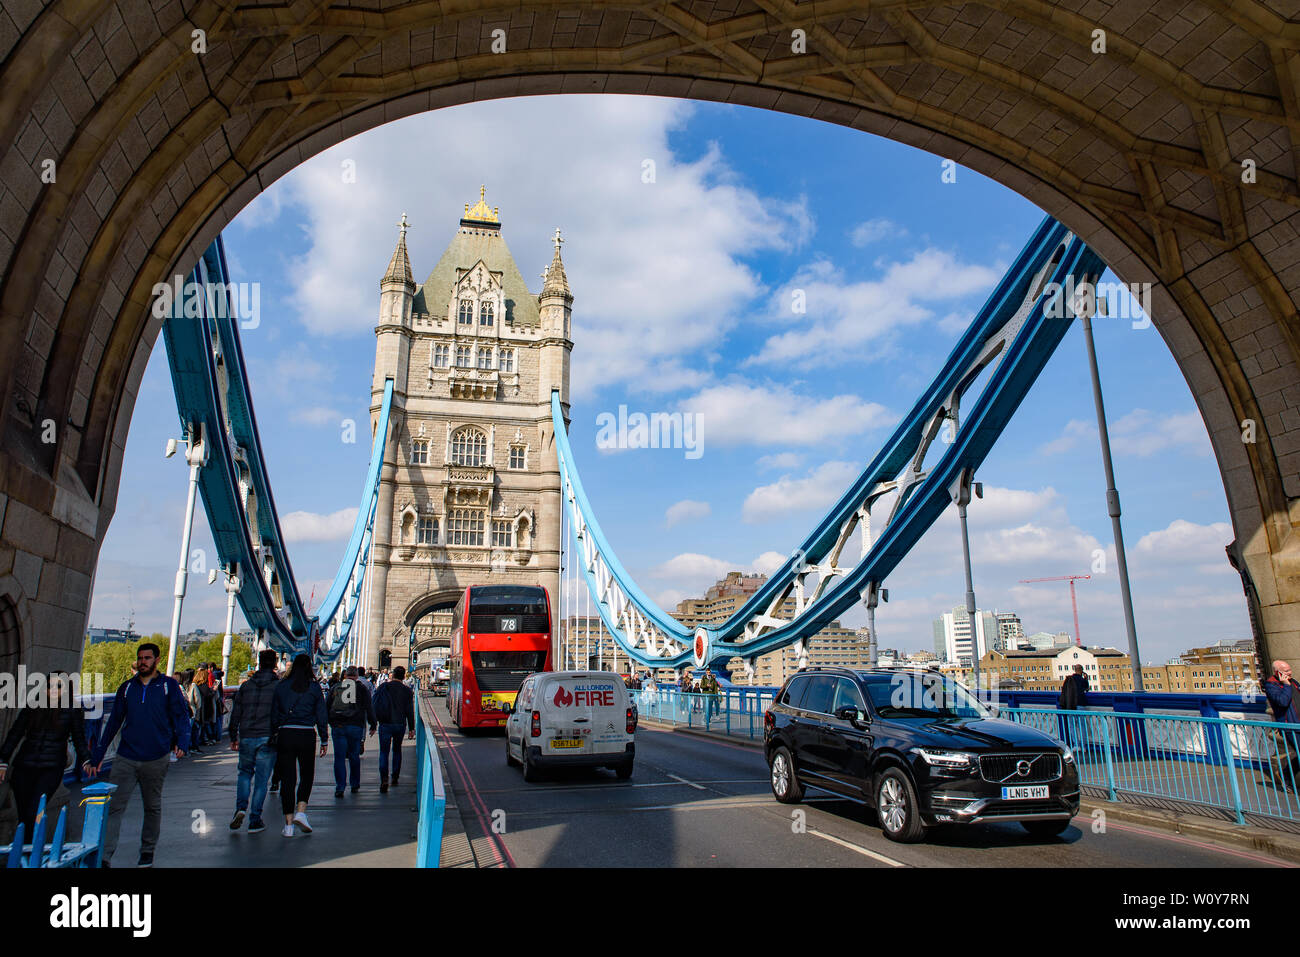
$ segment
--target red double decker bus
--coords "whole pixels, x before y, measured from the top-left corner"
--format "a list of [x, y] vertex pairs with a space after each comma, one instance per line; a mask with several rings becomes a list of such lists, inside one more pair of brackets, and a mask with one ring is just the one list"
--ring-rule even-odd
[[541, 586], [513, 585], [470, 585], [455, 606], [448, 669], [448, 708], [458, 728], [503, 727], [507, 721], [501, 706], [513, 703], [524, 679], [531, 673], [554, 670], [551, 655], [551, 618], [548, 593]]

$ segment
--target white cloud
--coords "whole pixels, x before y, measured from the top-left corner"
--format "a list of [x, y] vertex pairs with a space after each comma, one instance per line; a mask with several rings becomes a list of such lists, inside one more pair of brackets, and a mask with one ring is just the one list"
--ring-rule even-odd
[[[767, 319], [792, 325], [788, 330], [770, 337], [750, 363], [792, 363], [801, 368], [835, 364], [869, 355], [879, 358], [903, 329], [932, 321], [935, 312], [926, 304], [949, 301], [991, 288], [1005, 270], [1002, 263], [986, 266], [961, 262], [952, 254], [934, 247], [917, 252], [905, 262], [877, 263], [884, 273], [879, 279], [851, 281], [829, 261], [822, 259], [805, 265], [768, 299]], [[792, 304], [801, 290], [807, 314], [793, 313]], [[943, 322], [953, 325], [951, 314]]]
[[1235, 574], [1227, 561], [1224, 549], [1235, 537], [1230, 523], [1224, 522], [1201, 525], [1182, 519], [1176, 519], [1163, 529], [1150, 532], [1142, 536], [1135, 547], [1136, 553], [1152, 566], [1181, 566], [1203, 563], [1217, 570]]
[[669, 507], [665, 513], [666, 527], [671, 528], [681, 523], [708, 517], [711, 513], [711, 506], [706, 502], [686, 499], [678, 502]]
[[322, 542], [345, 540], [351, 535], [358, 511], [356, 507], [342, 509], [328, 514], [321, 514], [304, 511], [294, 511], [280, 517], [280, 525], [287, 542]]
[[331, 407], [316, 405], [294, 410], [290, 416], [291, 421], [304, 424], [321, 426], [339, 424], [343, 418], [342, 413]]
[[826, 509], [841, 496], [862, 469], [850, 462], [831, 461], [822, 464], [800, 479], [783, 475], [777, 482], [755, 488], [746, 498], [742, 507], [743, 520], [748, 523], [762, 522], [793, 512]]
[[797, 453], [789, 452], [785, 452], [761, 456], [755, 464], [760, 470], [785, 469], [791, 469], [796, 468], [802, 463], [803, 457]]
[[789, 556], [773, 551], [769, 551], [763, 553], [755, 559], [753, 566], [756, 571], [765, 575], [770, 575], [783, 565]]
[[[1109, 435], [1113, 453], [1144, 458], [1171, 451], [1180, 451], [1200, 456], [1212, 455], [1212, 447], [1202, 419], [1197, 411], [1179, 414], [1159, 414], [1138, 407], [1120, 418], [1109, 423]], [[1061, 435], [1040, 447], [1040, 454], [1049, 455], [1063, 453], [1076, 447], [1082, 439], [1094, 445], [1098, 442], [1096, 425], [1092, 422], [1074, 419], [1067, 423]]]
[[704, 442], [725, 445], [754, 444], [815, 445], [827, 440], [860, 434], [874, 428], [893, 424], [895, 417], [881, 404], [863, 401], [859, 396], [844, 394], [820, 400], [804, 396], [783, 385], [755, 385], [742, 380], [734, 380], [723, 384], [709, 387], [678, 403], [681, 411], [701, 414]]
[[[695, 110], [689, 101], [604, 95], [539, 97], [484, 102], [406, 118], [336, 146], [290, 173], [254, 204], [255, 224], [300, 215], [311, 243], [310, 251], [292, 266], [301, 321], [320, 334], [370, 336], [378, 310], [377, 284], [397, 240], [394, 225], [404, 209], [412, 218], [408, 246], [417, 283], [423, 282], [452, 236], [465, 202], [475, 200], [480, 183], [488, 185], [487, 202], [500, 208], [504, 235], [530, 288], [540, 288], [539, 273], [553, 255], [549, 239], [558, 223], [566, 234], [565, 267], [575, 297], [573, 395], [580, 399], [615, 381], [656, 390], [697, 386], [702, 380], [691, 361], [726, 332], [765, 290], [759, 275], [743, 260], [763, 250], [795, 250], [813, 234], [813, 221], [804, 197], [763, 196], [742, 185], [716, 144], [694, 158], [675, 155], [668, 138]], [[501, 143], [503, 135], [512, 143], [547, 143], [548, 163], [522, 161], [517, 149], [442, 149], [442, 143]], [[342, 162], [355, 162], [355, 182], [343, 183]], [[655, 181], [642, 182], [644, 160], [655, 162]], [[429, 175], [429, 156], [437, 154], [437, 176]]]
[[884, 218], [873, 218], [857, 225], [850, 233], [850, 239], [855, 246], [861, 247], [871, 244], [887, 237], [900, 238], [907, 235], [907, 230]]

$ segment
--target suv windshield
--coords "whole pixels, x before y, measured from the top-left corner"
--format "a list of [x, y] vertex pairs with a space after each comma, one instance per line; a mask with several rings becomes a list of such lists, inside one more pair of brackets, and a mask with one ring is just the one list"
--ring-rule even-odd
[[908, 717], [935, 718], [992, 717], [992, 712], [964, 687], [950, 677], [935, 673], [900, 672], [890, 675], [871, 675], [864, 677], [872, 706], [879, 716], [885, 718], [904, 718]]

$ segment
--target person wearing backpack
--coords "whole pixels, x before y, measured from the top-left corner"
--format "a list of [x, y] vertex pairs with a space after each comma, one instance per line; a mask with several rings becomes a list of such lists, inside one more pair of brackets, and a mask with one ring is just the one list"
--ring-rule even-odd
[[374, 710], [379, 726], [380, 757], [379, 762], [380, 792], [387, 793], [390, 782], [388, 774], [390, 750], [392, 772], [391, 785], [397, 787], [402, 761], [401, 748], [403, 731], [410, 740], [415, 738], [414, 697], [412, 690], [404, 683], [405, 667], [399, 666], [394, 669], [390, 679], [379, 685], [374, 698]]
[[335, 749], [334, 765], [336, 798], [342, 798], [350, 769], [351, 789], [354, 794], [360, 790], [360, 756], [367, 724], [372, 737], [377, 733], [377, 723], [370, 690], [358, 677], [358, 668], [350, 665], [345, 676], [331, 692], [328, 717]]

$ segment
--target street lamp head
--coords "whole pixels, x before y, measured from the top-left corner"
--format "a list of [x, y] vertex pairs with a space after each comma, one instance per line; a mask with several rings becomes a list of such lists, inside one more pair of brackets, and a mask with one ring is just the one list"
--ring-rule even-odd
[[174, 438], [168, 438], [165, 450], [165, 458], [169, 458], [173, 457], [177, 450], [178, 446], [178, 440]]
[[209, 569], [208, 580], [208, 585], [214, 584], [217, 578], [218, 572], [216, 568]]

